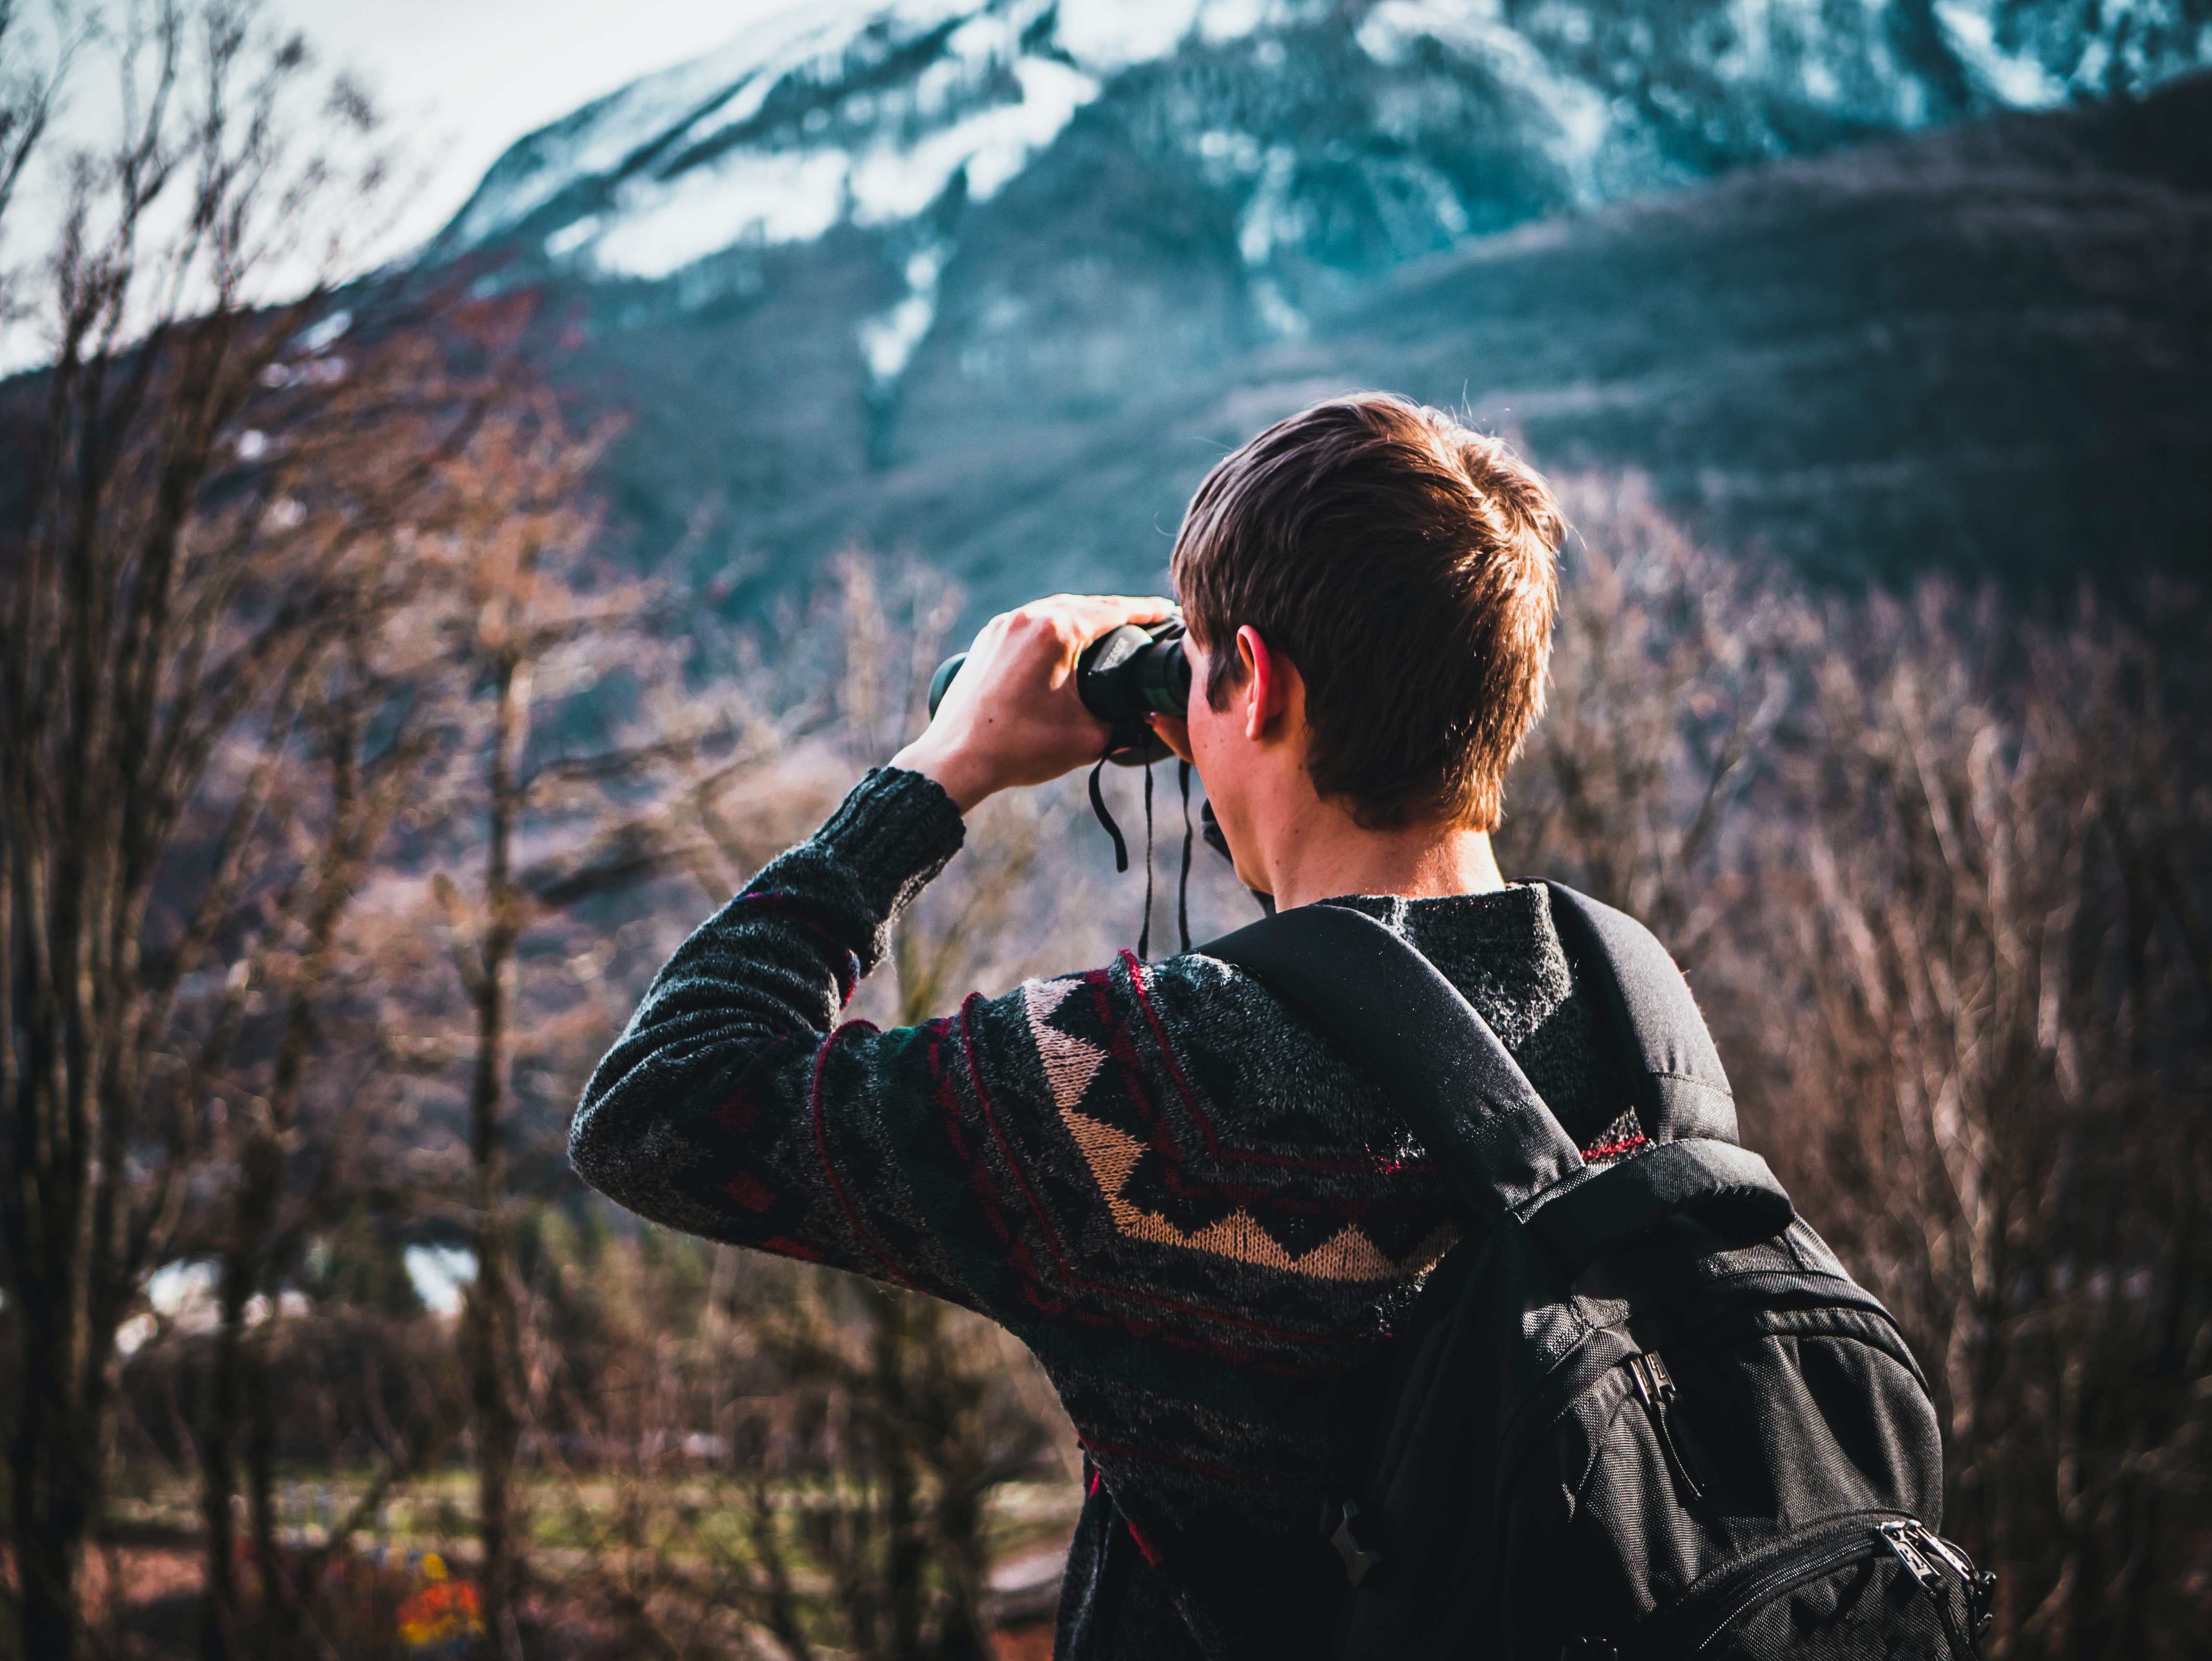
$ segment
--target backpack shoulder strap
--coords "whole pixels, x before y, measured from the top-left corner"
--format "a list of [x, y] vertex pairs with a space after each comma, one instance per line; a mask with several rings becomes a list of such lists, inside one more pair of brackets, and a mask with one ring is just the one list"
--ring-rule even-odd
[[1719, 1061], [1680, 975], [1656, 940], [1632, 920], [1563, 888], [1553, 891], [1572, 906], [1571, 923], [1651, 1090], [1656, 1136], [1639, 1153], [1609, 1165], [1589, 1165], [1486, 1020], [1419, 951], [1382, 923], [1350, 909], [1316, 904], [1279, 913], [1197, 949], [1254, 975], [1340, 1044], [1375, 1080], [1479, 1215], [1516, 1217], [1563, 1258], [1583, 1262], [1669, 1215], [1689, 1211], [1729, 1236], [1762, 1239], [1787, 1226], [1793, 1214], [1786, 1194], [1759, 1156], [1735, 1145], [1735, 1116]]
[[1443, 1162], [1466, 1198], [1486, 1218], [1519, 1209], [1583, 1167], [1579, 1152], [1482, 1017], [1424, 956], [1382, 923], [1347, 908], [1314, 904], [1279, 912], [1196, 950], [1252, 973], [1342, 1047], [1381, 1087], [1425, 1147]]
[[1655, 1141], [1698, 1137], [1733, 1144], [1739, 1140], [1733, 1098], [1721, 1061], [1681, 971], [1657, 939], [1636, 919], [1556, 882], [1547, 882], [1552, 914], [1571, 958], [1577, 963], [1611, 1028], [1628, 1072], [1637, 1113], [1646, 1135]]

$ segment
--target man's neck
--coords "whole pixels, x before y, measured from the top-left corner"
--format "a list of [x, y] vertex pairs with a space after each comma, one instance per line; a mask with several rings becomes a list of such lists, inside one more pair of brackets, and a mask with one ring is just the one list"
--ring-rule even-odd
[[1418, 824], [1381, 831], [1362, 829], [1345, 810], [1317, 802], [1313, 812], [1297, 814], [1280, 824], [1261, 852], [1261, 862], [1279, 910], [1335, 897], [1358, 894], [1430, 897], [1496, 891], [1505, 886], [1487, 832]]

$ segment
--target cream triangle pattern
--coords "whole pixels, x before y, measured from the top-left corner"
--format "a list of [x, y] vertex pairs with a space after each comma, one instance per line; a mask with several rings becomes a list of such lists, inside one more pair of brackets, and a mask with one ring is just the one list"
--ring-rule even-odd
[[1022, 988], [1028, 1021], [1056, 1107], [1064, 1114], [1077, 1107], [1107, 1055], [1101, 1048], [1062, 1031], [1051, 1025], [1049, 1018], [1080, 983], [1073, 980], [1026, 982]]
[[1353, 1223], [1296, 1256], [1281, 1245], [1243, 1207], [1200, 1230], [1188, 1231], [1126, 1198], [1123, 1192], [1145, 1150], [1139, 1138], [1079, 1110], [1083, 1096], [1107, 1056], [1099, 1047], [1056, 1029], [1049, 1018], [1080, 983], [1073, 981], [1029, 982], [1022, 988], [1030, 1027], [1060, 1116], [1086, 1160], [1119, 1232], [1132, 1239], [1191, 1250], [1324, 1281], [1376, 1283], [1402, 1279], [1433, 1265], [1457, 1236], [1449, 1225], [1443, 1225], [1402, 1261], [1391, 1259]]
[[1457, 1236], [1449, 1225], [1442, 1225], [1401, 1262], [1389, 1258], [1355, 1225], [1350, 1223], [1308, 1250], [1293, 1256], [1243, 1208], [1197, 1231], [1188, 1231], [1125, 1198], [1122, 1190], [1144, 1152], [1138, 1138], [1070, 1109], [1060, 1115], [1090, 1165], [1120, 1233], [1136, 1240], [1201, 1251], [1297, 1275], [1334, 1281], [1378, 1282], [1400, 1280], [1431, 1266]]

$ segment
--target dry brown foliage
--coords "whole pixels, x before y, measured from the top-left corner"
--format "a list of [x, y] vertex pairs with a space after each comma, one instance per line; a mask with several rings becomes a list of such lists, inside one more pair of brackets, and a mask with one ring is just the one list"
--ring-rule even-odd
[[2182, 1655], [2212, 1617], [2212, 1503], [2203, 1473], [2212, 1390], [2212, 1149], [2206, 1131], [2212, 1056], [2212, 674], [2201, 653], [2212, 609], [2198, 591], [2080, 596], [2040, 612], [1931, 579], [1909, 597], [1813, 595], [1783, 573], [1704, 553], [1655, 512], [1633, 481], [1578, 484], [1571, 496], [1587, 545], [1568, 586], [1553, 707], [1516, 777], [1511, 862], [1570, 879], [1651, 920], [1691, 974], [1737, 1083], [1747, 1139], [1769, 1154], [1803, 1211], [1899, 1317], [1926, 1367], [1948, 1433], [1949, 1527], [2002, 1578], [1996, 1655]]

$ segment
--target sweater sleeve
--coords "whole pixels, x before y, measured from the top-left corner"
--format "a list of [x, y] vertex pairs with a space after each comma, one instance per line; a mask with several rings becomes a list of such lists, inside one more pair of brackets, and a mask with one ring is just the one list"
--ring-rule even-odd
[[838, 1267], [975, 1306], [975, 1298], [930, 1223], [933, 1196], [916, 1190], [915, 1174], [941, 1169], [942, 1149], [917, 1149], [945, 1093], [945, 1040], [942, 1022], [887, 1033], [839, 1017], [858, 983], [883, 957], [896, 916], [963, 845], [959, 811], [934, 781], [911, 772], [881, 768], [867, 775], [814, 837], [779, 857], [685, 941], [658, 974], [618, 1040], [593, 1072], [570, 1130], [570, 1159], [587, 1183], [642, 1216], [703, 1237]]
[[1141, 1457], [1229, 1482], [1218, 1450], [1315, 1440], [1285, 1423], [1282, 1390], [1348, 1373], [1387, 1333], [1389, 1311], [1450, 1241], [1439, 1184], [1379, 1097], [1254, 980], [1199, 953], [1146, 964], [1125, 952], [1108, 965], [981, 997], [919, 1025], [882, 1031], [839, 1017], [856, 983], [883, 956], [891, 921], [961, 845], [959, 814], [936, 783], [909, 772], [869, 774], [816, 836], [780, 857], [678, 949], [591, 1080], [570, 1133], [571, 1159], [586, 1181], [646, 1218], [702, 1236], [854, 1271], [975, 1309], [1020, 1335], [1044, 1362], [1111, 1482], [1119, 1459]]

